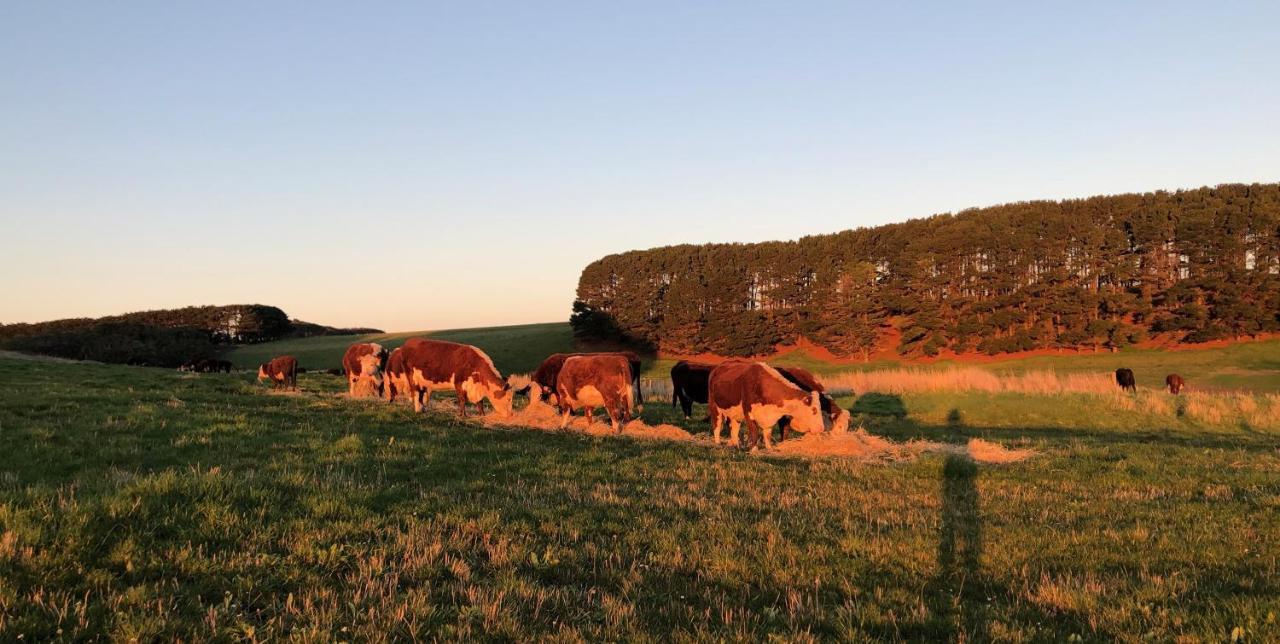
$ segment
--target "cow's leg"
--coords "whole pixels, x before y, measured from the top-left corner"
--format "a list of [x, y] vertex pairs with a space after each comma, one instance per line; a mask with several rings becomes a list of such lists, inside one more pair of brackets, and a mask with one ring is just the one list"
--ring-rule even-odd
[[772, 435], [773, 425], [765, 425], [753, 422], [756, 426], [762, 439], [762, 446], [764, 450], [768, 450], [772, 448]]
[[[413, 402], [415, 413], [421, 413], [423, 409], [424, 405], [423, 389], [417, 385], [411, 385], [410, 392]], [[429, 392], [427, 395], [427, 400], [429, 400]]]
[[593, 421], [593, 415], [594, 407], [590, 406], [586, 406], [584, 412], [586, 420], [586, 424], [589, 429]]
[[571, 412], [571, 408], [568, 404], [564, 404], [560, 406], [560, 411], [562, 418], [561, 426], [560, 427], [562, 430], [566, 428], [570, 420]]
[[729, 441], [731, 446], [738, 446], [740, 442], [740, 431], [741, 421], [733, 418], [729, 418], [729, 424], [730, 430]]
[[712, 436], [714, 443], [719, 444], [720, 442], [720, 431], [722, 420], [717, 407], [712, 403], [709, 407], [709, 417]]
[[693, 399], [685, 392], [681, 390], [679, 397], [682, 410], [686, 421], [690, 420], [692, 411]]
[[466, 418], [467, 416], [466, 401], [466, 394], [460, 384], [455, 386], [455, 391], [457, 398], [458, 406], [461, 417]]

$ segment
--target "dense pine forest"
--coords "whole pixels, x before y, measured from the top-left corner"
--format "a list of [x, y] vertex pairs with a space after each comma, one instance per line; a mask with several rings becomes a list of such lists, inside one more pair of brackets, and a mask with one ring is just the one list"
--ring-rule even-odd
[[1157, 336], [1188, 344], [1280, 330], [1280, 184], [1231, 185], [1191, 190], [1015, 203], [788, 241], [747, 244], [680, 245], [607, 256], [587, 266], [581, 275], [571, 321], [579, 338], [632, 342], [675, 353], [766, 354], [779, 344], [805, 338], [843, 357], [865, 357], [889, 345], [903, 356], [933, 356], [943, 352], [993, 354], [1051, 348], [1115, 349]]

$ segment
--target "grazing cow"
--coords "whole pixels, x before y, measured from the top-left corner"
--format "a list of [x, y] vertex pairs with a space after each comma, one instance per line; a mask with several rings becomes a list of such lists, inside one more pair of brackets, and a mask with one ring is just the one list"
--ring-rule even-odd
[[1185, 386], [1185, 380], [1179, 374], [1170, 374], [1165, 378], [1166, 385], [1170, 393], [1176, 395], [1180, 393]]
[[[539, 390], [539, 399], [546, 401], [552, 396], [556, 394], [556, 387], [559, 373], [565, 361], [570, 357], [579, 356], [612, 355], [622, 357], [627, 360], [629, 367], [630, 382], [633, 389], [633, 397], [639, 409], [643, 410], [643, 400], [640, 388], [641, 361], [638, 355], [628, 350], [618, 352], [582, 353], [555, 353], [545, 359], [531, 375], [531, 390], [535, 385]], [[550, 401], [555, 405], [559, 401]]]
[[559, 370], [555, 389], [562, 416], [561, 429], [567, 426], [572, 410], [583, 408], [589, 426], [592, 420], [592, 412], [595, 407], [603, 407], [608, 415], [613, 429], [621, 433], [622, 424], [629, 422], [634, 401], [633, 369], [628, 359], [618, 354], [589, 354], [570, 356], [564, 361]]
[[343, 368], [347, 376], [350, 396], [355, 397], [364, 395], [371, 390], [374, 396], [381, 397], [383, 393], [383, 372], [389, 355], [381, 345], [374, 343], [358, 343], [350, 346], [345, 353], [343, 359]]
[[405, 353], [398, 347], [390, 353], [386, 362], [384, 386], [384, 396], [388, 402], [394, 402], [396, 395], [408, 395], [410, 391], [409, 375], [405, 365]]
[[345, 371], [341, 368], [331, 368], [324, 370], [325, 374], [337, 376], [345, 376]]
[[282, 387], [297, 389], [296, 381], [298, 366], [296, 358], [289, 356], [280, 356], [260, 365], [258, 376], [259, 381], [269, 379], [272, 383], [273, 390]]
[[1132, 370], [1125, 368], [1120, 368], [1115, 371], [1115, 375], [1118, 386], [1123, 390], [1130, 391], [1136, 394], [1136, 381]]
[[[841, 432], [847, 430], [849, 421], [849, 413], [837, 405], [833, 397], [827, 394], [825, 388], [811, 372], [799, 367], [774, 367], [778, 372], [790, 382], [807, 392], [819, 392], [820, 409], [836, 430]], [[783, 441], [787, 438], [790, 427], [790, 417], [785, 417], [780, 421]]]
[[466, 403], [475, 403], [483, 412], [482, 401], [487, 398], [496, 412], [503, 416], [511, 415], [514, 394], [509, 383], [501, 377], [490, 358], [482, 351], [474, 346], [438, 340], [411, 338], [401, 347], [405, 369], [408, 375], [409, 392], [414, 402], [415, 411], [421, 411], [434, 389], [451, 387], [457, 396], [460, 415], [466, 417]]
[[752, 432], [763, 430], [764, 448], [771, 448], [771, 430], [783, 416], [789, 416], [795, 429], [802, 432], [823, 431], [826, 418], [822, 412], [819, 391], [807, 392], [789, 381], [775, 369], [763, 363], [740, 361], [719, 364], [711, 372], [708, 385], [708, 400], [713, 438], [716, 443], [720, 443], [720, 429], [724, 421], [730, 422], [730, 443], [738, 444], [740, 424], [745, 421]]
[[233, 364], [229, 361], [217, 359], [213, 359], [209, 361], [210, 372], [214, 372], [231, 373], [233, 369]]
[[693, 403], [707, 404], [709, 376], [715, 365], [681, 360], [674, 365], [670, 372], [673, 390], [672, 407], [678, 402], [682, 409], [686, 420], [690, 420]]

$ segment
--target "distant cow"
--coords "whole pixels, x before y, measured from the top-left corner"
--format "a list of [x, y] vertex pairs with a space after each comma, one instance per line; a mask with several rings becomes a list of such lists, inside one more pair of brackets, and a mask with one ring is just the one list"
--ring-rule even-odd
[[230, 373], [233, 368], [232, 363], [228, 361], [215, 359], [204, 358], [184, 363], [178, 368], [181, 371], [186, 371], [200, 373], [206, 373], [221, 372]]
[[349, 395], [353, 397], [364, 394], [367, 390], [372, 389], [375, 396], [379, 397], [383, 396], [383, 373], [388, 357], [387, 351], [380, 345], [376, 343], [358, 343], [350, 346], [345, 353], [343, 359], [343, 368], [347, 377], [349, 388]]
[[686, 421], [691, 417], [693, 403], [707, 404], [709, 377], [714, 365], [681, 360], [674, 365], [670, 372], [673, 391], [672, 400], [673, 407], [678, 403], [682, 408]]
[[384, 396], [388, 402], [393, 402], [397, 395], [409, 395], [410, 390], [409, 375], [405, 365], [405, 354], [402, 349], [398, 348], [390, 352], [386, 364], [384, 378]]
[[452, 388], [457, 396], [459, 411], [462, 416], [466, 416], [466, 404], [471, 401], [483, 410], [482, 400], [488, 399], [495, 411], [504, 416], [510, 415], [514, 394], [508, 382], [503, 379], [488, 356], [477, 347], [445, 341], [411, 338], [401, 347], [405, 368], [408, 374], [409, 392], [414, 402], [415, 411], [421, 411], [435, 388]]
[[324, 373], [328, 375], [340, 376], [344, 376], [345, 372], [342, 368], [330, 368], [325, 370], [324, 369]]
[[1168, 374], [1165, 381], [1169, 392], [1175, 395], [1179, 394], [1185, 386], [1185, 381], [1179, 374]]
[[280, 356], [260, 365], [258, 376], [259, 381], [267, 378], [271, 381], [273, 389], [284, 387], [297, 389], [296, 381], [298, 366], [296, 358], [289, 356]]
[[775, 369], [763, 363], [740, 361], [731, 361], [716, 366], [709, 376], [708, 393], [713, 440], [719, 444], [721, 426], [726, 419], [730, 425], [730, 443], [737, 445], [741, 423], [746, 422], [750, 431], [762, 431], [764, 447], [770, 449], [772, 429], [783, 416], [789, 416], [795, 429], [802, 432], [822, 431], [826, 425], [821, 408], [820, 395], [817, 391], [807, 392], [789, 381]]
[[611, 355], [622, 357], [627, 360], [629, 367], [630, 382], [633, 389], [633, 398], [637, 406], [642, 409], [643, 401], [640, 388], [641, 360], [637, 354], [628, 351], [618, 352], [580, 353], [556, 353], [547, 357], [530, 376], [531, 385], [535, 385], [540, 389], [539, 394], [540, 400], [547, 400], [556, 393], [556, 388], [558, 375], [565, 361], [570, 357], [579, 356]]
[[229, 361], [217, 359], [213, 359], [209, 361], [210, 372], [214, 372], [231, 373], [234, 365]]
[[628, 359], [618, 354], [586, 354], [567, 357], [557, 374], [556, 393], [562, 416], [562, 428], [566, 427], [573, 410], [584, 409], [588, 425], [590, 425], [594, 407], [603, 407], [609, 417], [613, 429], [620, 432], [623, 423], [629, 422], [634, 401], [632, 378], [633, 369]]
[[1115, 371], [1116, 382], [1122, 390], [1130, 391], [1136, 394], [1136, 381], [1132, 370], [1125, 368], [1120, 368]]

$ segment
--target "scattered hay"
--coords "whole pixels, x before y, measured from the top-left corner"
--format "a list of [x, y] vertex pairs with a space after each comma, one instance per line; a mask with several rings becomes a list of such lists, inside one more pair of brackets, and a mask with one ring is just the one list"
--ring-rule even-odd
[[853, 431], [843, 432], [819, 433], [815, 432], [804, 435], [800, 438], [777, 442], [772, 451], [762, 453], [766, 455], [775, 454], [789, 456], [820, 457], [844, 457], [870, 461], [894, 461], [912, 458], [938, 444], [925, 441], [912, 441], [905, 443], [897, 443], [881, 437], [870, 434], [861, 427]]
[[361, 377], [356, 380], [354, 387], [349, 392], [350, 397], [363, 399], [374, 398], [380, 398], [381, 394], [378, 381], [371, 377]]
[[967, 456], [976, 462], [990, 464], [998, 464], [1018, 462], [1030, 458], [1036, 454], [1035, 450], [1025, 449], [1009, 449], [999, 444], [975, 438], [970, 440], [967, 446]]
[[[479, 418], [485, 426], [519, 427], [552, 431], [559, 431], [562, 418], [555, 408], [538, 400], [532, 400], [529, 405], [516, 411], [510, 416], [503, 417], [495, 413], [489, 413]], [[640, 438], [686, 441], [693, 440], [693, 436], [679, 427], [667, 424], [649, 425], [638, 419], [625, 423], [620, 435]], [[577, 431], [592, 435], [619, 435], [612, 427], [607, 415], [598, 413], [593, 416], [593, 421], [589, 426], [585, 417], [580, 414], [573, 415], [565, 431]]]

